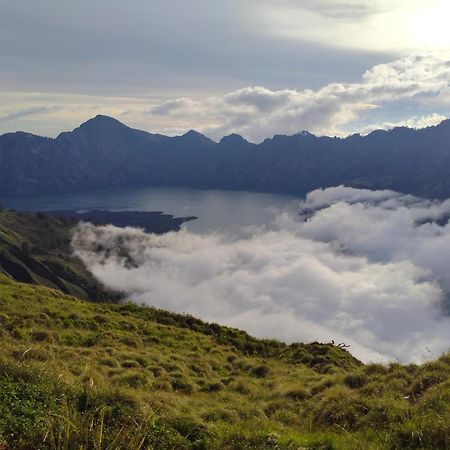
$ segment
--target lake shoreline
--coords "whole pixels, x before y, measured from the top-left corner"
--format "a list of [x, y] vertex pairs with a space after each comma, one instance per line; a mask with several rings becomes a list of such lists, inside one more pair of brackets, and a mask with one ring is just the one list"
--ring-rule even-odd
[[184, 217], [178, 217], [158, 211], [120, 211], [98, 210], [81, 211], [79, 210], [51, 210], [44, 213], [64, 218], [73, 219], [85, 222], [90, 222], [96, 225], [113, 225], [119, 227], [134, 227], [143, 229], [150, 233], [161, 234], [172, 231], [179, 231], [184, 223], [198, 219], [194, 216]]

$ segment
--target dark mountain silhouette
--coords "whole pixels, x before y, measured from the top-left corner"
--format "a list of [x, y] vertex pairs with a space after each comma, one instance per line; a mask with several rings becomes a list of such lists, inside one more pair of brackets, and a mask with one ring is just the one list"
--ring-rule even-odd
[[366, 136], [355, 135], [345, 138], [317, 137], [305, 131], [292, 136], [277, 135], [256, 145], [235, 134], [225, 137], [217, 143], [197, 132], [190, 131], [182, 136], [169, 137], [133, 129], [110, 117], [96, 116], [72, 131], [61, 133], [55, 140], [21, 132], [11, 133], [0, 136], [0, 195], [6, 197], [62, 192], [106, 187], [145, 186], [181, 186], [201, 188], [239, 189], [301, 195], [315, 188], [342, 184], [350, 186], [377, 189], [391, 189], [425, 197], [450, 198], [450, 119], [437, 126], [416, 130], [403, 127], [387, 131], [377, 130]]

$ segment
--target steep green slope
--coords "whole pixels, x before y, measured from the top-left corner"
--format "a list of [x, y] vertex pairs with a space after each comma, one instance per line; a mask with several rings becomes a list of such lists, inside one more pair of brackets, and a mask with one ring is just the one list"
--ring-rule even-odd
[[78, 297], [95, 301], [117, 299], [118, 295], [107, 291], [84, 266], [82, 262], [73, 256], [70, 244], [71, 240], [71, 229], [77, 221], [66, 219], [62, 219], [42, 214], [17, 213], [12, 211], [0, 210], [0, 273], [7, 275], [18, 281], [47, 286]]
[[378, 365], [362, 365], [347, 352], [330, 344], [286, 345], [279, 342], [257, 340], [240, 331], [205, 323], [194, 318], [129, 304], [89, 303], [67, 296], [56, 290], [18, 283], [0, 275], [0, 449], [50, 448], [55, 449], [274, 449], [361, 449], [450, 448], [450, 357], [445, 356], [424, 366]]

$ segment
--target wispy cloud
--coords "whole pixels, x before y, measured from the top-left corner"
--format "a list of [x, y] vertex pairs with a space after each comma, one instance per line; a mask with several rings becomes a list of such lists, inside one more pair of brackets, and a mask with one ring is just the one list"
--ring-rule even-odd
[[364, 127], [358, 130], [359, 134], [365, 135], [373, 131], [380, 129], [386, 130], [391, 129], [398, 127], [405, 127], [417, 129], [423, 128], [436, 125], [447, 119], [449, 117], [434, 113], [426, 115], [417, 117], [415, 116], [407, 118], [403, 120], [397, 121], [389, 121], [378, 123], [374, 123], [370, 125]]
[[276, 5], [279, 7], [287, 7], [299, 10], [309, 10], [323, 16], [335, 19], [354, 21], [368, 18], [375, 14], [386, 10], [387, 5], [382, 2], [378, 1], [369, 2], [361, 0], [303, 0], [300, 2], [293, 0], [283, 0]]
[[35, 116], [57, 111], [61, 108], [57, 106], [35, 106], [37, 107], [32, 107], [15, 111], [0, 115], [0, 122], [7, 122], [26, 117]]

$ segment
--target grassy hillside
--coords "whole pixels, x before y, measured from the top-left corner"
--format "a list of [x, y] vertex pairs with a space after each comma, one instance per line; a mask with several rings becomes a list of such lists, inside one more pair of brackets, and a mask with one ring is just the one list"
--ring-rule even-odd
[[0, 449], [208, 449], [403, 449], [407, 448], [438, 449], [450, 448], [450, 355], [423, 366], [379, 365], [362, 365], [347, 352], [332, 345], [310, 344], [285, 345], [279, 342], [257, 340], [240, 331], [202, 322], [194, 318], [129, 304], [88, 303], [49, 288], [20, 284], [4, 276], [0, 277]]
[[85, 267], [81, 261], [72, 256], [71, 241], [71, 229], [77, 222], [67, 219], [62, 219], [42, 214], [20, 213], [0, 209], [0, 273], [6, 274], [18, 281], [47, 286], [78, 297], [95, 301], [117, 299], [118, 295], [106, 291]]

